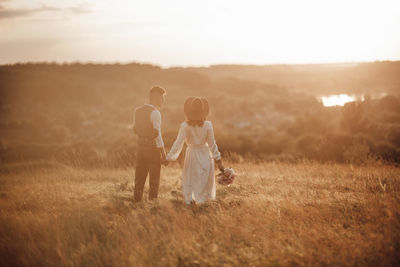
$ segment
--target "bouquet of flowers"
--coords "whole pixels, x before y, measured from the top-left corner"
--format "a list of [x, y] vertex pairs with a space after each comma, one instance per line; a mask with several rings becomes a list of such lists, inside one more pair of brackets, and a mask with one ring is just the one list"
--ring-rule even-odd
[[232, 184], [237, 175], [233, 169], [231, 168], [225, 168], [223, 172], [219, 173], [217, 176], [217, 182], [222, 185], [228, 185]]

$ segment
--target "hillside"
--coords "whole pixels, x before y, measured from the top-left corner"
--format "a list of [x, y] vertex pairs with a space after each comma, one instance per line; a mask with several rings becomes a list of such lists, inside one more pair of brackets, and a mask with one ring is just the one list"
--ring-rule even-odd
[[[180, 124], [184, 120], [182, 105], [187, 96], [198, 95], [209, 98], [211, 109], [209, 119], [213, 120], [218, 144], [225, 155], [230, 154], [237, 158], [248, 156], [266, 160], [281, 160], [292, 161], [302, 158], [307, 158], [322, 161], [356, 162], [371, 158], [381, 159], [393, 162], [400, 162], [400, 81], [399, 74], [400, 62], [376, 62], [372, 63], [320, 65], [282, 65], [260, 66], [222, 65], [205, 68], [173, 68], [165, 69], [155, 66], [143, 64], [21, 64], [0, 66], [0, 162], [17, 162], [23, 160], [56, 159], [65, 163], [88, 161], [88, 165], [106, 162], [113, 165], [132, 164], [135, 156], [136, 138], [131, 131], [133, 109], [146, 101], [147, 92], [152, 85], [158, 84], [168, 89], [167, 101], [163, 111], [163, 136], [168, 147], [172, 144]], [[331, 93], [356, 93], [365, 96], [365, 101], [347, 104], [343, 107], [324, 107], [317, 96]], [[382, 98], [373, 97], [382, 93], [387, 95]]]

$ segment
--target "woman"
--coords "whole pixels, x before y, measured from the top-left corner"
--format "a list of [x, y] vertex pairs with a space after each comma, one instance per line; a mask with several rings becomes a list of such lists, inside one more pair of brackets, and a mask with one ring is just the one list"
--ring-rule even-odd
[[222, 163], [220, 153], [214, 138], [213, 127], [211, 121], [206, 120], [209, 110], [208, 102], [205, 98], [191, 97], [185, 101], [184, 108], [184, 112], [187, 120], [181, 124], [177, 138], [167, 156], [167, 160], [171, 161], [175, 161], [181, 152], [185, 141], [187, 145], [182, 175], [182, 186], [184, 199], [187, 204], [194, 203], [202, 203], [206, 201], [215, 199], [216, 193], [215, 187], [214, 164], [214, 159], [220, 171], [224, 172], [224, 167]]

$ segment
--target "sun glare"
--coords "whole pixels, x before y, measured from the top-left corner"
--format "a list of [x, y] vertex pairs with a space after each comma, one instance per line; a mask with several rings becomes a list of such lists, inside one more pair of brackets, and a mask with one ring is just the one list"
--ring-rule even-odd
[[321, 97], [322, 102], [325, 107], [336, 106], [343, 106], [347, 103], [356, 101], [356, 97], [354, 96], [350, 96], [346, 94], [340, 94], [336, 95], [332, 95], [326, 96]]

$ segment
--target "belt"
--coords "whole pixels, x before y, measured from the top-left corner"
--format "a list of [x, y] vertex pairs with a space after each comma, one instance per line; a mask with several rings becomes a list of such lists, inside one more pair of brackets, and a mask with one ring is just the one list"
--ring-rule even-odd
[[187, 144], [188, 147], [208, 147], [208, 145], [206, 144]]

